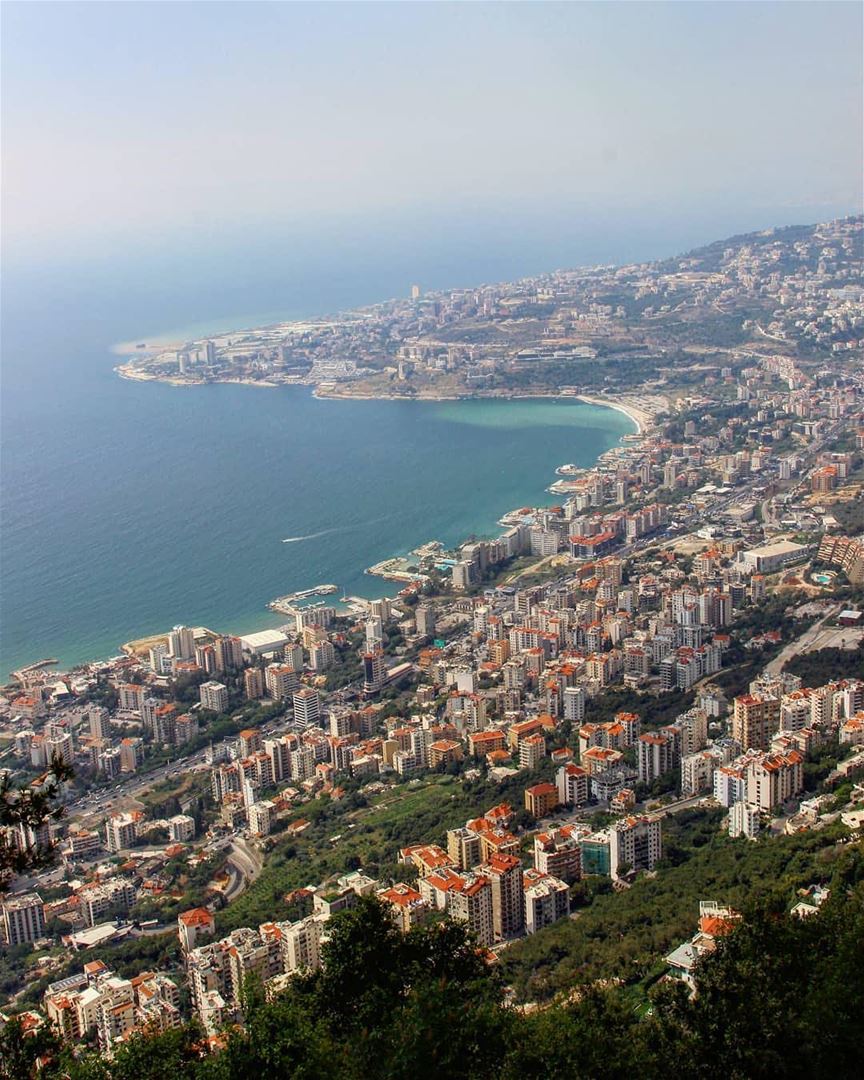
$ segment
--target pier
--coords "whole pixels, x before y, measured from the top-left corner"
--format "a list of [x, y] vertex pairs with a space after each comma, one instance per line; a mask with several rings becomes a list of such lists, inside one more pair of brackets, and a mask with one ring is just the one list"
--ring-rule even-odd
[[282, 613], [292, 613], [285, 610], [291, 608], [298, 603], [315, 596], [334, 594], [338, 592], [338, 586], [334, 584], [322, 584], [311, 588], [297, 591], [274, 599], [267, 604], [268, 609]]
[[44, 668], [56, 665], [59, 661], [55, 658], [45, 658], [26, 666], [12, 672], [12, 677], [24, 686], [26, 682], [28, 676], [37, 672]]

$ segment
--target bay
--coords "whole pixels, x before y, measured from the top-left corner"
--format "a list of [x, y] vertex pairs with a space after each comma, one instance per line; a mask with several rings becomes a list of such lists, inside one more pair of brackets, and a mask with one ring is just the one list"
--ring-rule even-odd
[[[66, 666], [116, 653], [123, 642], [182, 622], [241, 633], [285, 621], [267, 611], [266, 602], [280, 594], [328, 581], [355, 595], [392, 595], [399, 586], [362, 573], [371, 564], [434, 538], [453, 545], [471, 535], [497, 535], [497, 520], [507, 509], [553, 498], [544, 492], [561, 462], [591, 463], [633, 426], [618, 412], [573, 402], [537, 401], [435, 403], [314, 399], [307, 389], [228, 386], [181, 388], [120, 380], [113, 371], [112, 343], [206, 332], [322, 313], [382, 299], [412, 280], [404, 263], [341, 262], [337, 279], [322, 255], [319, 266], [274, 257], [240, 273], [236, 261], [156, 262], [121, 253], [104, 263], [8, 266], [3, 298], [0, 490], [0, 674], [50, 655]], [[462, 283], [515, 276], [508, 261], [486, 255], [463, 259]], [[440, 263], [427, 256], [422, 280], [429, 288], [452, 284], [450, 256]], [[537, 251], [531, 262], [554, 265], [550, 252]]]
[[[398, 586], [362, 573], [370, 564], [434, 538], [453, 545], [470, 534], [495, 535], [497, 518], [506, 510], [543, 499], [555, 466], [569, 460], [586, 466], [633, 427], [621, 413], [580, 403], [537, 401], [437, 403], [314, 399], [305, 388], [269, 389], [217, 385], [189, 390], [117, 381], [122, 410], [53, 418], [51, 446], [23, 438], [8, 467], [4, 531], [3, 671], [48, 654], [67, 664], [114, 653], [121, 642], [183, 622], [240, 632], [279, 622], [264, 607], [275, 595], [329, 581], [356, 595], [391, 595]], [[63, 446], [64, 461], [50, 452]]]

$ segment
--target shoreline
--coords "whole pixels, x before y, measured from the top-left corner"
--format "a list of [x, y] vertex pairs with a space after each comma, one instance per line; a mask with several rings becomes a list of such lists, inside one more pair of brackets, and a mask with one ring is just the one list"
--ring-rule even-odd
[[284, 385], [302, 385], [304, 384], [276, 383], [263, 380], [232, 378], [217, 379], [205, 381], [191, 381], [185, 379], [151, 375], [134, 370], [124, 370], [124, 366], [118, 365], [112, 369], [120, 378], [135, 382], [156, 383], [184, 388], [192, 388], [213, 385], [240, 385], [267, 388], [278, 388]]
[[[650, 426], [652, 418], [647, 412], [627, 403], [611, 402], [604, 399], [581, 395], [562, 393], [493, 394], [475, 393], [452, 396], [448, 395], [428, 396], [412, 398], [401, 395], [357, 394], [341, 394], [319, 393], [318, 388], [313, 386], [311, 396], [319, 400], [371, 400], [416, 401], [433, 403], [481, 400], [504, 401], [556, 400], [576, 402], [610, 408], [627, 416], [636, 427], [636, 435], [644, 434], [646, 424]], [[90, 665], [107, 662], [99, 658], [91, 658], [66, 667], [59, 661], [55, 661], [59, 674], [80, 670]], [[210, 385], [185, 383], [124, 373], [115, 369], [121, 377], [144, 382], [162, 382], [177, 386]], [[166, 631], [133, 638], [121, 644], [113, 656], [128, 655], [127, 646], [143, 640], [163, 638]], [[217, 380], [225, 384], [262, 386], [266, 388], [278, 388], [283, 384], [265, 383], [254, 380]], [[261, 613], [261, 619], [275, 621], [281, 614], [265, 606]], [[396, 584], [404, 580], [376, 574], [371, 576]], [[11, 671], [5, 686], [16, 682]], [[596, 468], [599, 457], [585, 471]], [[397, 557], [390, 554], [384, 561]], [[224, 628], [221, 633], [234, 632]], [[295, 384], [308, 388], [309, 384]], [[370, 574], [368, 568], [362, 573]], [[25, 665], [21, 670], [33, 665]], [[549, 494], [546, 487], [544, 494]], [[468, 536], [475, 535], [469, 531]]]
[[653, 426], [653, 419], [648, 412], [633, 406], [626, 402], [612, 401], [602, 398], [579, 394], [577, 399], [585, 403], [610, 408], [622, 413], [632, 420], [637, 429], [636, 434], [642, 436], [648, 427]]
[[430, 394], [414, 396], [395, 394], [371, 394], [340, 393], [336, 391], [322, 391], [316, 386], [311, 395], [318, 400], [377, 400], [415, 402], [490, 401], [524, 401], [537, 400], [578, 401], [586, 404], [612, 409], [628, 417], [637, 428], [633, 435], [643, 436], [654, 424], [654, 415], [647, 410], [620, 400], [581, 394], [544, 392], [540, 391], [516, 394], [504, 394], [482, 391], [453, 395], [434, 395]]
[[654, 415], [647, 410], [618, 399], [582, 394], [537, 391], [524, 393], [505, 393], [477, 391], [455, 394], [436, 394], [408, 395], [404, 394], [340, 392], [337, 388], [322, 388], [322, 384], [277, 382], [256, 379], [224, 378], [202, 381], [192, 381], [184, 379], [150, 375], [134, 370], [124, 370], [125, 365], [117, 365], [113, 370], [121, 378], [137, 382], [153, 382], [183, 388], [190, 388], [214, 385], [235, 385], [275, 389], [287, 387], [311, 387], [311, 396], [319, 401], [332, 400], [383, 401], [432, 403], [487, 400], [494, 401], [543, 400], [578, 401], [586, 404], [612, 409], [628, 417], [636, 427], [635, 435], [642, 436], [654, 425]]

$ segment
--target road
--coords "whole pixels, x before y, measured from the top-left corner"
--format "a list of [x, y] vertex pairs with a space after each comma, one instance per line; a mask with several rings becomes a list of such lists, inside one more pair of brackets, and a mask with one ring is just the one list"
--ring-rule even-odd
[[768, 675], [778, 675], [787, 661], [800, 653], [812, 651], [817, 648], [829, 647], [819, 642], [823, 635], [830, 640], [839, 634], [848, 636], [854, 632], [842, 627], [839, 632], [833, 628], [823, 632], [824, 624], [839, 612], [841, 605], [837, 604], [832, 606], [823, 618], [818, 621], [801, 635], [782, 649], [780, 653], [767, 665], [765, 670]]
[[230, 880], [224, 894], [226, 901], [230, 903], [251, 883], [258, 877], [263, 866], [263, 861], [258, 853], [254, 850], [241, 838], [235, 838], [231, 843], [226, 865], [228, 869]]
[[648, 812], [655, 816], [664, 817], [670, 814], [674, 814], [682, 810], [699, 805], [704, 801], [706, 795], [704, 792], [695, 796], [678, 800], [672, 803], [667, 804], [657, 809]]
[[[135, 800], [140, 795], [153, 788], [172, 776], [179, 778], [184, 773], [200, 771], [207, 768], [205, 760], [205, 750], [201, 749], [190, 755], [179, 755], [173, 760], [145, 773], [132, 775], [119, 780], [115, 785], [97, 789], [68, 803], [67, 810], [70, 816], [74, 814], [104, 816], [108, 812], [118, 812], [121, 808], [120, 803], [125, 800]], [[295, 730], [294, 722], [282, 716], [260, 726], [262, 737], [268, 737], [284, 731]]]

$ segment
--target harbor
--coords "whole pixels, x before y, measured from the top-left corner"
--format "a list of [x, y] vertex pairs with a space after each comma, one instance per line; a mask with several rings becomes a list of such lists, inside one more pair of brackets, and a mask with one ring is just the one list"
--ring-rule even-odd
[[334, 584], [321, 584], [314, 587], [296, 591], [276, 598], [267, 604], [268, 609], [283, 614], [294, 614], [296, 606], [317, 596], [332, 595], [339, 591], [338, 586]]

